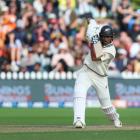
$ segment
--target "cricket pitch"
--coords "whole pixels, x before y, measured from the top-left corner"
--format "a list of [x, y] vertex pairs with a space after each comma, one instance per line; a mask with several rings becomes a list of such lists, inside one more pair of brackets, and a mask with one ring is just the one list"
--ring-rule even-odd
[[86, 128], [82, 129], [76, 129], [72, 127], [74, 126], [64, 125], [66, 126], [50, 125], [0, 125], [0, 133], [14, 133], [21, 132], [19, 133], [26, 132], [56, 132], [73, 131], [106, 131], [115, 130], [113, 131], [118, 130], [140, 130], [140, 125], [125, 125], [121, 128], [116, 128], [112, 125], [98, 125], [90, 126], [86, 126]]

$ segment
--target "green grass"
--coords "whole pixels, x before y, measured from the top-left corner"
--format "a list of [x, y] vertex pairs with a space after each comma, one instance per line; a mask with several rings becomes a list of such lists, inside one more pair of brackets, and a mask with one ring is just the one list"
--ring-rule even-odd
[[[39, 109], [20, 109], [14, 108], [16, 109], [1, 108], [0, 111], [0, 124], [19, 124], [41, 125], [71, 125], [73, 120], [73, 111], [71, 108], [67, 109], [63, 108], [59, 109], [55, 108]], [[91, 108], [86, 110], [86, 121], [87, 125], [102, 124], [111, 124], [110, 121], [107, 120], [104, 114], [101, 109], [93, 108]], [[140, 124], [140, 109], [138, 108], [131, 108], [127, 109], [119, 109], [117, 110], [120, 114], [122, 120], [124, 124], [132, 124], [137, 125], [135, 124]]]
[[[134, 140], [132, 139], [139, 140], [140, 138], [140, 132], [137, 130], [119, 130], [119, 129], [108, 131], [89, 131], [82, 129], [84, 130], [76, 131], [52, 132], [32, 132], [4, 133], [0, 133], [0, 140], [73, 140], [101, 140], [99, 139], [106, 140]], [[51, 109], [16, 109], [0, 108], [0, 125], [4, 126], [9, 125], [59, 125], [72, 125], [73, 117], [73, 111], [71, 108], [67, 109], [62, 108], [60, 109], [53, 108]], [[101, 109], [91, 108], [86, 110], [86, 120], [87, 126], [90, 125], [108, 125], [112, 123], [106, 118]], [[140, 125], [140, 109], [138, 108], [131, 108], [127, 109], [117, 109], [120, 114], [124, 125]]]
[[97, 131], [93, 131], [95, 132], [90, 131], [88, 132], [58, 132], [40, 133], [22, 133], [6, 134], [1, 134], [0, 137], [1, 140], [138, 140], [140, 139], [140, 135], [139, 131], [107, 131], [101, 131], [103, 132]]

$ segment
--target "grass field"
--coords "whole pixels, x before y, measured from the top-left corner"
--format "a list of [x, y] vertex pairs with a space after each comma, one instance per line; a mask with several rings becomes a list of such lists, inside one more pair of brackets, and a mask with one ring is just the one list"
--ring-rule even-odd
[[58, 109], [54, 108], [40, 109], [16, 109], [0, 108], [0, 140], [101, 140], [99, 139], [106, 140], [139, 140], [140, 138], [140, 108], [118, 109], [119, 114], [120, 113], [122, 121], [123, 121], [123, 128], [116, 129], [112, 124], [104, 115], [101, 109], [94, 108], [90, 108], [86, 110], [86, 121], [87, 127], [84, 129], [74, 129], [72, 125], [73, 117], [73, 112], [71, 108], [68, 109], [64, 108]]

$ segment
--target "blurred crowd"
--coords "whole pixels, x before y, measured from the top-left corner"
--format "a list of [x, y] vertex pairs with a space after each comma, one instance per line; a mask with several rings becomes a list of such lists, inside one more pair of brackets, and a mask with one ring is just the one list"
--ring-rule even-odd
[[132, 5], [130, 0], [113, 0], [109, 2], [108, 0], [0, 0], [0, 71], [7, 72], [33, 72], [31, 71], [38, 72], [46, 71], [49, 72], [53, 71], [56, 72], [66, 72], [70, 71], [73, 72], [81, 67], [85, 56], [88, 52], [87, 42], [86, 39], [85, 34], [87, 23], [87, 18], [91, 17], [96, 19], [98, 23], [102, 24], [106, 23], [111, 25], [113, 29], [115, 34], [114, 38], [114, 42], [117, 51], [117, 55], [114, 61], [110, 64], [109, 70], [115, 74], [122, 73], [140, 73], [140, 9], [135, 9]]

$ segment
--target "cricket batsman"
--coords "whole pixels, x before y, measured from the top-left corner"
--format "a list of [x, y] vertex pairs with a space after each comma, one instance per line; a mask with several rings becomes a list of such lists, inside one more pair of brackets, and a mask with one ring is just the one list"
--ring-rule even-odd
[[106, 115], [113, 123], [116, 128], [118, 128], [122, 127], [122, 123], [119, 118], [119, 114], [117, 113], [115, 108], [112, 104], [111, 102], [108, 84], [108, 74], [107, 76], [108, 71], [108, 67], [111, 61], [115, 58], [116, 52], [115, 48], [113, 44], [113, 32], [112, 28], [108, 25], [98, 25], [96, 21], [94, 19], [90, 19], [89, 22], [86, 33], [86, 36], [88, 40], [89, 44], [89, 52], [85, 58], [83, 66], [80, 70], [77, 71], [77, 78], [75, 83], [74, 92], [74, 102], [73, 100], [74, 117], [73, 124], [75, 128], [83, 128], [86, 126], [85, 119], [86, 99], [88, 89], [92, 86], [94, 87], [103, 111]]

